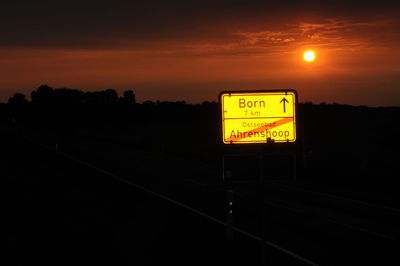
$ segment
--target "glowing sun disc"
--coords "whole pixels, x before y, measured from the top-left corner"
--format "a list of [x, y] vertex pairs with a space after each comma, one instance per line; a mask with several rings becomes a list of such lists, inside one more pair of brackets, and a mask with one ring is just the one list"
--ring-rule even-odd
[[315, 60], [315, 53], [313, 51], [309, 50], [310, 51], [306, 51], [303, 56], [304, 60], [308, 62], [311, 62]]

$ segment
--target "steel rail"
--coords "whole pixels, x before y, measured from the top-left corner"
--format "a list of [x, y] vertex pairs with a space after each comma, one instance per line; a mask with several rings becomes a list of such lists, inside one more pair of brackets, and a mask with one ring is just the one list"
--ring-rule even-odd
[[[196, 214], [200, 216], [216, 223], [220, 225], [226, 226], [228, 225], [224, 222], [205, 213], [178, 201], [161, 194], [153, 191], [147, 188], [122, 178], [115, 174], [96, 166], [89, 163], [76, 158], [68, 154], [58, 150], [58, 146], [52, 147], [38, 142], [26, 136], [20, 136], [34, 144], [42, 147], [49, 150], [55, 151], [57, 155], [59, 155], [77, 163], [92, 169], [98, 172], [111, 177], [121, 182], [136, 188], [149, 194], [173, 204]], [[272, 242], [265, 240], [265, 244], [282, 252], [292, 257], [309, 265], [316, 266], [320, 266], [320, 265], [304, 257], [278, 245]], [[255, 235], [237, 227], [232, 227], [235, 231], [247, 237], [257, 241], [261, 241], [261, 237]]]

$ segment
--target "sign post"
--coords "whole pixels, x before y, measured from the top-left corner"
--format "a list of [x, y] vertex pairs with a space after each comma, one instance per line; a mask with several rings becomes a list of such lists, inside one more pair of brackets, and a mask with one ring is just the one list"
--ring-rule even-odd
[[[296, 126], [297, 96], [296, 90], [270, 90], [268, 91], [225, 91], [220, 93], [219, 98], [221, 107], [222, 143], [228, 146], [261, 146], [259, 150], [259, 184], [259, 196], [260, 216], [262, 259], [263, 265], [266, 265], [266, 257], [267, 253], [265, 244], [266, 226], [264, 186], [265, 173], [269, 173], [269, 169], [264, 169], [264, 156], [265, 150], [270, 150], [268, 156], [273, 157], [283, 155], [279, 153], [270, 153], [276, 148], [280, 148], [283, 143], [295, 143], [297, 136]], [[225, 159], [228, 154], [223, 154], [223, 175], [224, 181], [228, 180], [225, 173], [232, 173], [226, 169]], [[229, 230], [232, 226], [233, 222], [233, 214], [228, 221], [227, 225]], [[240, 168], [241, 164], [240, 161], [236, 164]], [[245, 153], [242, 153], [243, 159], [245, 159]], [[247, 145], [233, 145], [235, 144], [249, 144]], [[246, 167], [244, 163], [241, 167]]]

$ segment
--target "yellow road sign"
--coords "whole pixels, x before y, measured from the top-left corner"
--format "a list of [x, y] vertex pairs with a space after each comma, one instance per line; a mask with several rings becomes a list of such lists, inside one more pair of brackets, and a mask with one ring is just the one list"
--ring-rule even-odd
[[223, 143], [229, 144], [266, 143], [269, 137], [276, 142], [295, 142], [296, 138], [296, 114], [297, 94], [295, 90], [282, 90], [280, 91], [234, 91], [222, 92], [220, 95], [220, 101], [222, 109], [222, 119]]

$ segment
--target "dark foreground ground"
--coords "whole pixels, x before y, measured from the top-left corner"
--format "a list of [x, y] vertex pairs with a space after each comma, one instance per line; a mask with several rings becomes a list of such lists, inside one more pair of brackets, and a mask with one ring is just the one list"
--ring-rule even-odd
[[[131, 165], [117, 166], [115, 161], [110, 160], [109, 166], [105, 165], [107, 158], [99, 159], [87, 149], [86, 155], [81, 151], [81, 157], [100, 168], [114, 173], [126, 180], [133, 180], [137, 183], [201, 211], [218, 220], [213, 220], [147, 192], [120, 181], [109, 175], [68, 158], [65, 154], [3, 131], [1, 136], [2, 150], [1, 156], [5, 209], [3, 213], [6, 250], [5, 254], [11, 265], [23, 265], [35, 263], [48, 264], [104, 263], [118, 265], [157, 265], [161, 264], [188, 265], [220, 264], [227, 265], [261, 265], [261, 254], [260, 242], [237, 232], [234, 241], [227, 241], [226, 227], [218, 221], [226, 222], [226, 202], [225, 185], [220, 182], [211, 183], [206, 178], [203, 183], [195, 176], [189, 181], [190, 174], [180, 176], [179, 171], [171, 172], [173, 166], [160, 171], [161, 164], [153, 164], [145, 160], [136, 158], [136, 163], [141, 160], [146, 170], [130, 170]], [[338, 219], [336, 223], [322, 218], [318, 214], [321, 210], [336, 212], [323, 207], [332, 203], [322, 200], [317, 207], [312, 197], [295, 194], [295, 206], [278, 187], [264, 191], [270, 196], [266, 198], [266, 239], [289, 251], [322, 265], [391, 265], [396, 260], [398, 239], [398, 217], [391, 212], [372, 210], [370, 218], [361, 217], [367, 221], [367, 231], [349, 226], [348, 221], [339, 219], [351, 209], [329, 214]], [[237, 189], [238, 194], [235, 200], [235, 220], [238, 227], [256, 236], [260, 236], [260, 220], [258, 202], [250, 185], [247, 189]], [[284, 252], [270, 246], [267, 250], [267, 265], [308, 265]], [[382, 233], [382, 222], [391, 228]], [[378, 229], [372, 226], [377, 220], [381, 225]], [[392, 215], [396, 220], [390, 222]], [[357, 216], [350, 219], [353, 223]]]
[[[106, 116], [75, 112], [57, 114], [41, 109], [26, 110], [15, 124], [6, 116], [0, 129], [2, 184], [5, 205], [3, 215], [4, 248], [8, 265], [99, 263], [118, 265], [157, 265], [161, 264], [188, 265], [220, 264], [225, 265], [261, 265], [261, 212], [264, 216], [265, 237], [267, 241], [266, 261], [271, 265], [399, 265], [398, 251], [400, 235], [400, 203], [398, 189], [399, 163], [399, 109], [338, 106], [302, 106], [301, 142], [295, 150], [299, 160], [297, 179], [270, 179], [262, 187], [256, 182], [228, 184], [222, 182], [221, 169], [217, 105], [192, 106], [180, 105], [171, 109], [153, 106], [149, 109], [131, 111], [135, 120], [131, 121], [129, 112], [123, 112], [124, 117], [115, 120], [119, 110], [101, 109]], [[234, 191], [234, 224], [241, 232], [235, 232], [235, 241], [228, 241], [226, 232], [227, 210], [226, 192], [228, 188]], [[232, 165], [250, 176], [255, 173], [248, 166]], [[265, 197], [260, 203], [260, 193]]]
[[[2, 150], [1, 157], [3, 194], [5, 206], [3, 213], [4, 253], [9, 265], [48, 264], [54, 265], [65, 264], [93, 264], [104, 263], [111, 265], [158, 265], [162, 264], [185, 265], [200, 265], [236, 263], [254, 265], [259, 265], [259, 244], [244, 237], [238, 236], [238, 242], [226, 242], [224, 226], [204, 218], [182, 208], [120, 182], [110, 177], [56, 155], [52, 152], [26, 142], [18, 142], [15, 138], [2, 134]], [[223, 202], [223, 198], [216, 203], [218, 209]]]

